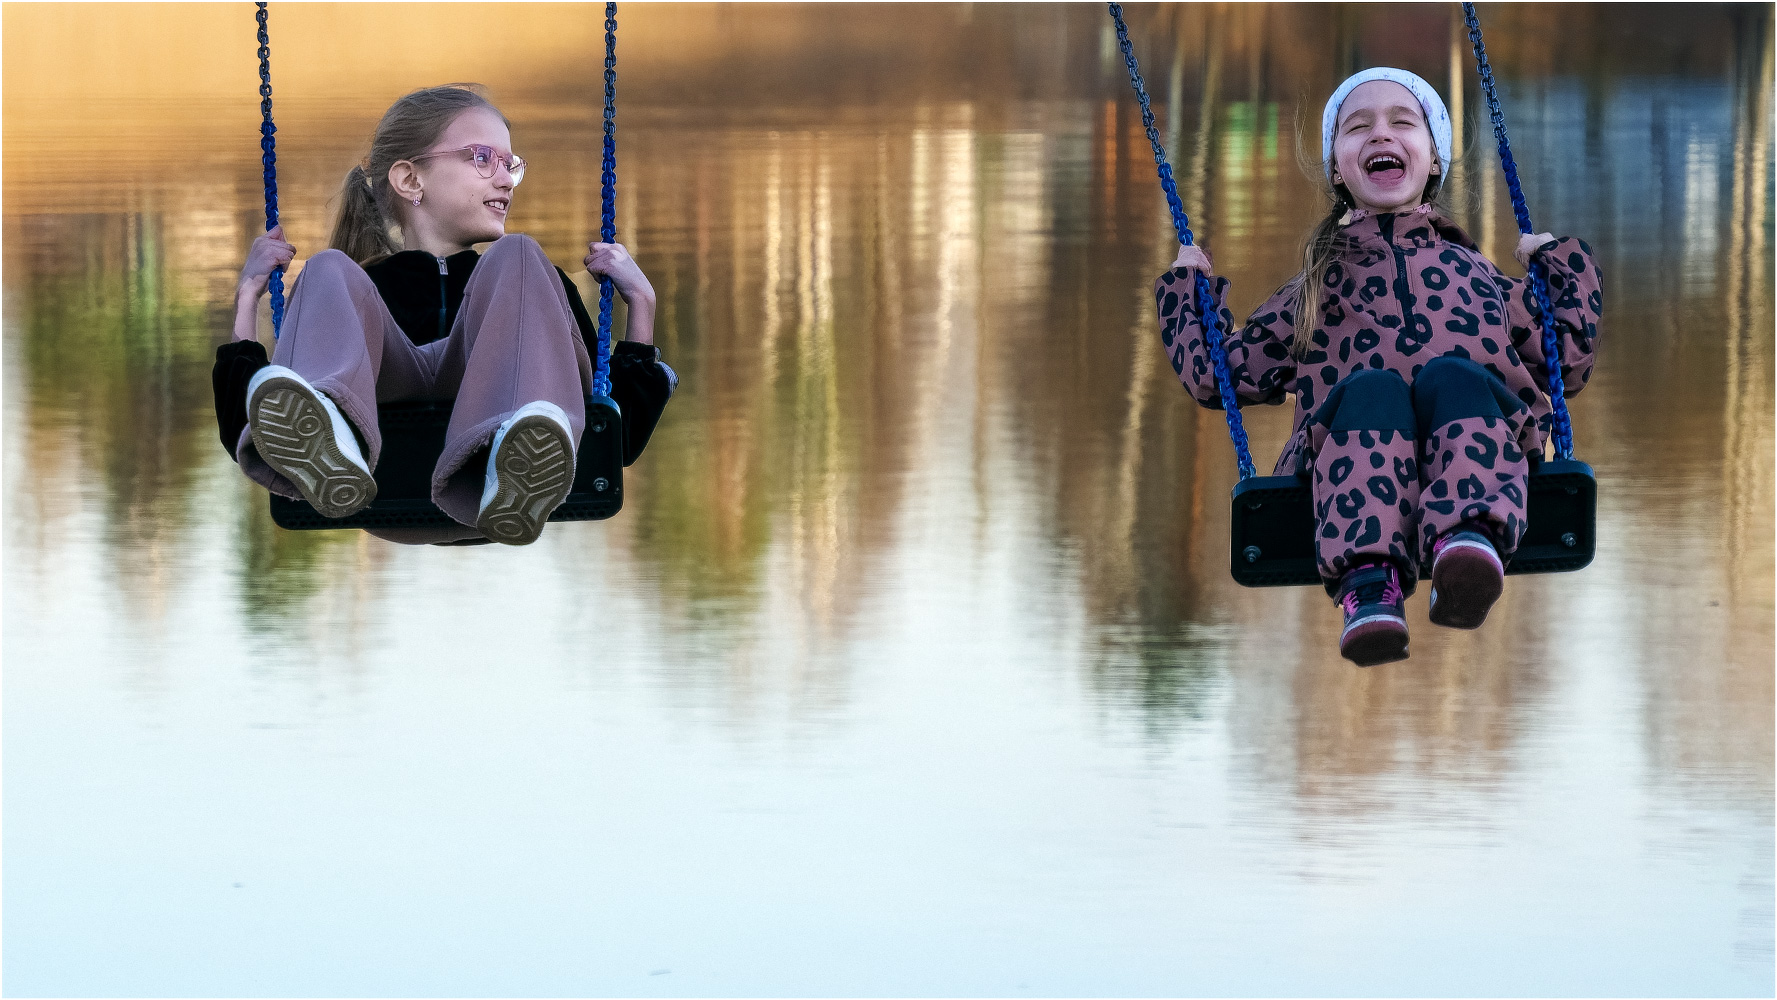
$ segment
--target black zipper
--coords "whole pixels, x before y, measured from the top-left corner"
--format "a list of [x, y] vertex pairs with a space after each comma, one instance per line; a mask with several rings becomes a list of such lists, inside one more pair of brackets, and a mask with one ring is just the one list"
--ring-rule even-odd
[[438, 339], [443, 339], [447, 334], [446, 324], [447, 302], [447, 279], [448, 273], [447, 260], [440, 256], [437, 260], [439, 272], [440, 301], [438, 311]]
[[1413, 312], [1410, 302], [1409, 287], [1404, 252], [1394, 243], [1393, 236], [1395, 217], [1391, 215], [1386, 215], [1379, 219], [1379, 227], [1395, 259], [1397, 275], [1395, 293], [1402, 309], [1402, 332], [1410, 336], [1413, 334]]

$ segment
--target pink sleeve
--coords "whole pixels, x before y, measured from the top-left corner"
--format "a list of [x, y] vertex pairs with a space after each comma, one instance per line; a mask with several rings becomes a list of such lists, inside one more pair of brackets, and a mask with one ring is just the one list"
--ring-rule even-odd
[[[1553, 249], [1538, 252], [1535, 259], [1543, 264], [1548, 281], [1561, 361], [1564, 396], [1571, 397], [1583, 389], [1591, 374], [1602, 306], [1602, 277], [1589, 246], [1575, 237], [1558, 238]], [[1548, 394], [1548, 380], [1540, 313], [1528, 281], [1499, 275], [1496, 269], [1494, 279], [1505, 299], [1513, 344], [1543, 393]]]
[[[1224, 303], [1229, 282], [1225, 277], [1209, 277], [1218, 320], [1218, 326], [1238, 400], [1244, 404], [1280, 402], [1295, 377], [1295, 365], [1289, 350], [1294, 335], [1292, 295], [1280, 291], [1253, 313], [1244, 326], [1236, 329]], [[1214, 410], [1223, 408], [1204, 334], [1194, 281], [1189, 270], [1180, 268], [1161, 275], [1154, 285], [1163, 346], [1180, 381], [1200, 405]]]

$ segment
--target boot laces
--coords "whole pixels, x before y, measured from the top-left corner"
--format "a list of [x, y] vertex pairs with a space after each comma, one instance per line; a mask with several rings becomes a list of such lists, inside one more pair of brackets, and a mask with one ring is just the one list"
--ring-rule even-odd
[[1355, 614], [1362, 605], [1376, 603], [1397, 604], [1404, 598], [1397, 580], [1395, 572], [1391, 567], [1382, 578], [1357, 585], [1346, 592], [1343, 602], [1345, 611], [1349, 614]]

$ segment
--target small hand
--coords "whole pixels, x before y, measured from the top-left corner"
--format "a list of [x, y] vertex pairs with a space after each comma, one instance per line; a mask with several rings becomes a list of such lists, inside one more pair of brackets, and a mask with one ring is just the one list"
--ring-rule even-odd
[[1513, 255], [1523, 267], [1528, 268], [1531, 256], [1535, 253], [1552, 249], [1555, 245], [1555, 239], [1550, 233], [1522, 234]]
[[1181, 245], [1177, 256], [1173, 264], [1173, 268], [1183, 268], [1207, 275], [1213, 271], [1213, 264], [1206, 250], [1200, 245]]
[[596, 277], [609, 277], [620, 295], [629, 302], [639, 295], [651, 300], [654, 294], [650, 282], [622, 244], [593, 242], [588, 244], [589, 252], [584, 259], [587, 271]]
[[288, 266], [294, 258], [297, 249], [291, 244], [284, 241], [282, 227], [278, 225], [259, 236], [253, 241], [239, 277], [238, 289], [241, 294], [251, 294], [255, 301], [268, 287], [270, 274], [275, 269]]

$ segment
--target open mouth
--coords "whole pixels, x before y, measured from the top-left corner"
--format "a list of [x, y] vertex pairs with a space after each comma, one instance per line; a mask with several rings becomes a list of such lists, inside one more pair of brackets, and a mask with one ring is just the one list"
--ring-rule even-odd
[[501, 215], [506, 214], [509, 208], [509, 202], [503, 199], [492, 199], [483, 203], [488, 206]]
[[1380, 183], [1389, 184], [1400, 181], [1406, 174], [1405, 163], [1393, 153], [1380, 153], [1367, 160], [1364, 164], [1364, 169], [1369, 178]]

